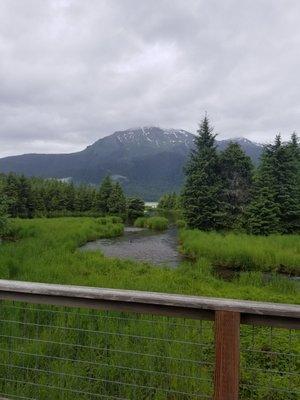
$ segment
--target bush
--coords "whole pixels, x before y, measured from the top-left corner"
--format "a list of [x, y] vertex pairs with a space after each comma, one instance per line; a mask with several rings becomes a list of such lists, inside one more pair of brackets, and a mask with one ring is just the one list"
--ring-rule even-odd
[[155, 230], [163, 230], [167, 229], [168, 225], [168, 219], [164, 217], [159, 217], [155, 216], [157, 217], [143, 217], [137, 218], [137, 219], [134, 224], [135, 227], [152, 229]]
[[134, 225], [136, 227], [142, 228], [146, 228], [147, 226], [147, 224], [148, 218], [144, 217], [140, 217], [135, 220]]
[[100, 225], [117, 224], [122, 224], [122, 218], [121, 218], [117, 216], [108, 216], [106, 217], [101, 217], [97, 219]]
[[186, 228], [187, 225], [185, 221], [181, 219], [180, 219], [176, 221], [176, 225], [179, 229]]
[[146, 227], [150, 229], [157, 230], [162, 231], [160, 230], [164, 230], [168, 228], [168, 219], [164, 217], [151, 217], [147, 219], [146, 223]]

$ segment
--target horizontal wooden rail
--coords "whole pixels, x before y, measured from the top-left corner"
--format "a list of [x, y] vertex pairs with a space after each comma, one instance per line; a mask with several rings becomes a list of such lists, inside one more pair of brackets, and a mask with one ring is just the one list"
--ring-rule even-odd
[[97, 288], [81, 286], [50, 284], [5, 280], [0, 280], [0, 299], [5, 299], [35, 303], [108, 310], [127, 311], [188, 318], [214, 320], [216, 311], [227, 311], [239, 313], [242, 324], [273, 326], [292, 329], [300, 329], [300, 306], [284, 304], [205, 297], [191, 296], [139, 291]]

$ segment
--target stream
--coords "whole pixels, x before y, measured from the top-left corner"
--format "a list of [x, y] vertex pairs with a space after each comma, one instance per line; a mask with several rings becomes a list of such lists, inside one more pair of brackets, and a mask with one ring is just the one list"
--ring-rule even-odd
[[[106, 239], [99, 239], [95, 241], [87, 243], [80, 248], [81, 251], [101, 251], [106, 257], [134, 260], [142, 262], [147, 262], [153, 265], [171, 267], [175, 268], [186, 259], [179, 251], [178, 232], [176, 227], [170, 227], [167, 231], [159, 232], [147, 229], [132, 227], [125, 227], [123, 235], [119, 237]], [[236, 271], [230, 268], [215, 266], [213, 269], [215, 275], [221, 279], [227, 281], [231, 281], [238, 277], [244, 271]], [[266, 283], [273, 275], [269, 273], [263, 273], [263, 278]], [[288, 277], [290, 280], [299, 281], [299, 277], [292, 277], [278, 272], [279, 275]]]
[[178, 242], [177, 229], [174, 227], [162, 232], [157, 232], [146, 229], [131, 227], [125, 227], [123, 236], [109, 239], [101, 239], [87, 243], [81, 247], [81, 251], [93, 251], [100, 250], [105, 256], [110, 257], [124, 259], [130, 259], [144, 262], [148, 262], [155, 265], [163, 265], [176, 268], [183, 259], [178, 250]]

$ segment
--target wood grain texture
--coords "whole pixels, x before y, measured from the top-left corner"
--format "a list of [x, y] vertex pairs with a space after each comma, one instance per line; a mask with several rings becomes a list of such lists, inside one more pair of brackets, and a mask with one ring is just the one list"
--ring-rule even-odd
[[240, 314], [236, 312], [224, 311], [217, 311], [215, 314], [215, 367], [214, 390], [214, 400], [238, 400], [239, 396], [239, 366], [240, 354], [239, 350], [240, 344]]
[[78, 286], [37, 283], [5, 280], [0, 280], [0, 299], [5, 299], [25, 301], [36, 303], [93, 308], [108, 310], [130, 311], [134, 312], [199, 319], [213, 319], [215, 311], [229, 311], [241, 313], [241, 323], [258, 325], [273, 326], [294, 329], [300, 329], [300, 307], [295, 305], [259, 302], [180, 295], [142, 291], [124, 290]]

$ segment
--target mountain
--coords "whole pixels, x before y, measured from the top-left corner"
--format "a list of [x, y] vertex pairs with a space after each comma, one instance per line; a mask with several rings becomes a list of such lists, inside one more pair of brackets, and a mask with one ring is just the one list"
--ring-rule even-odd
[[[148, 200], [155, 200], [163, 193], [168, 191], [179, 190], [183, 181], [183, 167], [194, 142], [194, 135], [184, 130], [170, 129], [163, 129], [156, 127], [141, 127], [116, 132], [111, 135], [100, 139], [82, 151], [68, 154], [29, 154], [7, 157], [0, 159], [0, 171], [5, 173], [12, 172], [20, 173], [30, 176], [38, 176], [48, 178], [71, 179], [77, 183], [83, 182], [97, 184], [108, 174], [120, 181], [128, 194], [137, 194]], [[261, 153], [262, 146], [243, 138], [236, 138], [231, 141], [237, 141], [256, 164]], [[217, 142], [219, 149], [223, 150], [229, 145], [230, 140], [223, 140]]]

